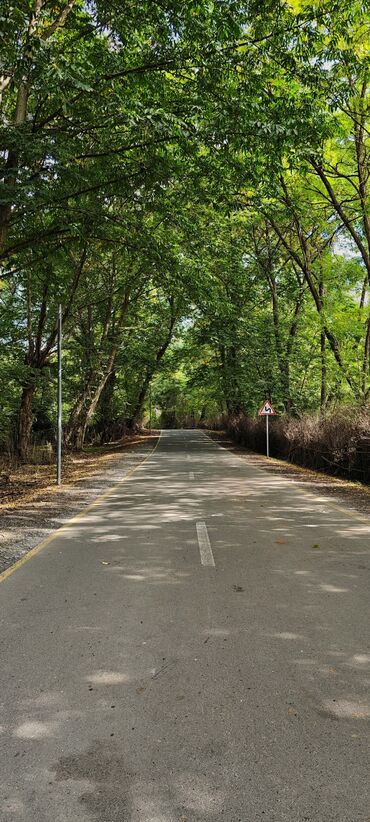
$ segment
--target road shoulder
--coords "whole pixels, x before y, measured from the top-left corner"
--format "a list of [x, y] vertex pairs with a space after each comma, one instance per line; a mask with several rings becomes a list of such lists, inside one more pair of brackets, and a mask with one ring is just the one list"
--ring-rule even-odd
[[151, 453], [159, 440], [159, 433], [140, 437], [85, 455], [75, 455], [74, 462], [70, 461], [66, 480], [60, 489], [49, 483], [35, 483], [14, 499], [7, 497], [0, 503], [0, 574], [24, 557], [33, 548], [122, 479]]
[[222, 448], [229, 451], [248, 463], [264, 470], [277, 477], [283, 477], [303, 486], [310, 492], [318, 496], [332, 499], [332, 501], [349, 508], [365, 516], [370, 516], [370, 487], [323, 473], [318, 472], [279, 459], [269, 458], [261, 454], [246, 449], [232, 441], [226, 432], [206, 430], [207, 435]]

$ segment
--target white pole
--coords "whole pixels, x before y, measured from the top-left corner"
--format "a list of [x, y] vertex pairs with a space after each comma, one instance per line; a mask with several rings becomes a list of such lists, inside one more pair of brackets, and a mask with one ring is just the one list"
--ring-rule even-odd
[[58, 311], [58, 377], [57, 400], [57, 485], [60, 486], [62, 481], [61, 475], [62, 465], [62, 306], [59, 304]]
[[269, 456], [269, 416], [267, 413], [266, 418], [266, 452], [268, 458]]

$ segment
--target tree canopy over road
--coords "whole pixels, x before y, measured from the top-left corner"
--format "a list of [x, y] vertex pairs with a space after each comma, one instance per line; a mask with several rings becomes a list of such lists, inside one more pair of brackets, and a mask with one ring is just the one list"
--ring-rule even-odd
[[370, 213], [369, 209], [370, 21], [368, 2], [360, 0], [264, 0], [163, 0], [85, 3], [81, 0], [20, 0], [2, 9], [0, 20], [1, 153], [0, 158], [0, 378], [1, 382], [0, 439], [26, 459], [32, 438], [53, 439], [55, 407], [57, 308], [62, 303], [64, 343], [64, 407], [66, 444], [80, 448], [88, 436], [107, 438], [140, 422], [152, 383], [154, 404], [171, 423], [171, 411], [204, 419], [221, 414], [253, 413], [267, 395], [281, 412], [323, 411], [341, 403], [367, 401], [370, 389]]

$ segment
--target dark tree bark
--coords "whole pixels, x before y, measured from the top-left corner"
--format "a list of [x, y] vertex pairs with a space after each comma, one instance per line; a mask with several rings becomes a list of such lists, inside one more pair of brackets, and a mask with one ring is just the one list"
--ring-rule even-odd
[[[280, 239], [283, 246], [293, 261], [302, 272], [303, 276], [314, 301], [318, 314], [322, 317], [323, 309], [323, 305], [313, 272], [313, 264], [324, 248], [327, 244], [327, 239], [313, 254], [299, 218], [289, 194], [284, 180], [281, 180], [284, 202], [291, 212], [295, 231], [299, 244], [299, 252], [291, 245], [284, 232], [274, 218], [270, 215], [266, 214], [266, 218]], [[322, 327], [334, 357], [347, 383], [355, 395], [357, 394], [356, 386], [343, 361], [339, 343], [334, 333], [325, 322]]]
[[130, 430], [134, 430], [137, 426], [141, 418], [146, 397], [151, 381], [172, 340], [173, 334], [177, 319], [175, 302], [171, 298], [170, 303], [171, 314], [168, 332], [164, 341], [157, 351], [153, 362], [147, 366], [144, 378], [137, 397], [136, 402], [130, 417], [126, 421], [127, 426]]
[[23, 385], [19, 414], [18, 443], [18, 450], [20, 458], [26, 463], [29, 453], [31, 439], [33, 420], [33, 401], [35, 390], [35, 383], [33, 382]]
[[[28, 349], [25, 359], [25, 365], [30, 370], [22, 385], [22, 389], [18, 430], [18, 451], [22, 459], [26, 459], [31, 444], [33, 414], [32, 405], [39, 378], [44, 368], [48, 365], [57, 340], [57, 320], [52, 326], [50, 331], [47, 326], [49, 302], [49, 284], [45, 281], [37, 322], [35, 322], [32, 313], [32, 297], [30, 285], [27, 286], [27, 315]], [[84, 246], [73, 276], [68, 297], [62, 313], [62, 320], [63, 326], [69, 318], [73, 303], [81, 278], [86, 258], [87, 250]]]
[[[320, 402], [320, 414], [324, 416], [327, 402], [327, 376], [326, 353], [326, 336], [324, 328], [322, 328], [320, 334], [320, 351], [321, 373]], [[321, 275], [319, 286], [319, 293], [322, 306], [324, 306], [325, 289], [323, 280]]]

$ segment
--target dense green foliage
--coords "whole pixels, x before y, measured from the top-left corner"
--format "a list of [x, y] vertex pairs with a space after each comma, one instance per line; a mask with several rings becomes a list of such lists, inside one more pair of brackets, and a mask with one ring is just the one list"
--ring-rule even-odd
[[55, 439], [56, 325], [58, 303], [62, 303], [64, 344], [64, 424], [66, 445], [80, 447], [87, 438], [110, 438], [148, 418], [149, 398], [156, 424], [189, 424], [223, 414], [254, 413], [267, 395], [280, 411], [297, 416], [305, 410], [324, 413], [342, 403], [366, 402], [370, 389], [370, 214], [369, 210], [370, 18], [367, 2], [342, 0], [242, 2], [238, 0], [151, 0], [87, 4], [80, 0], [20, 0], [1, 11], [0, 66], [1, 111], [0, 198], [0, 441], [26, 459], [31, 442]]

